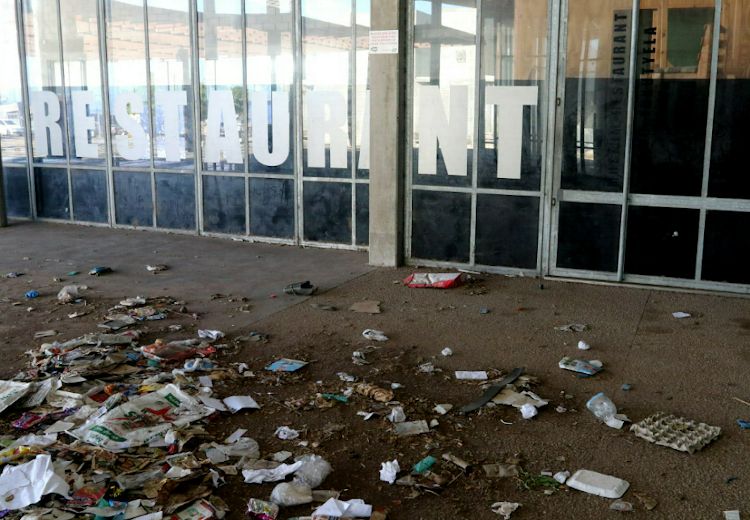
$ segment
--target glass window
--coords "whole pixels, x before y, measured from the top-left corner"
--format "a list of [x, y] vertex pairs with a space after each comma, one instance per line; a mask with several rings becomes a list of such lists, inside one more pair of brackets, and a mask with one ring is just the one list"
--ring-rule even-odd
[[562, 148], [561, 185], [562, 189], [614, 192], [622, 191], [624, 172], [630, 47], [632, 26], [632, 3], [615, 0], [592, 1], [588, 0], [570, 0], [569, 5]]
[[34, 163], [59, 163], [66, 164], [67, 148], [67, 132], [65, 128], [63, 85], [58, 26], [58, 8], [56, 0], [23, 0], [27, 69], [30, 104]]
[[245, 111], [244, 106], [242, 50], [242, 0], [197, 0], [198, 19], [201, 117], [200, 131], [204, 170], [214, 170], [244, 172]]
[[476, 53], [476, 0], [468, 0], [459, 5], [433, 0], [415, 0], [414, 52], [413, 143], [414, 149], [413, 180], [414, 184], [423, 184], [455, 186], [470, 186], [473, 159], [475, 67]]
[[97, 10], [97, 0], [60, 0], [61, 23], [68, 122], [70, 146], [70, 164], [104, 165], [106, 159], [105, 140], [106, 122], [104, 122]]
[[750, 0], [738, 0], [734, 2], [724, 2], [721, 15], [720, 41], [716, 87], [716, 98], [712, 139], [711, 161], [708, 196], [750, 199], [750, 178], [747, 174], [747, 144], [750, 140], [750, 130], [747, 123], [750, 118], [750, 40]]
[[193, 125], [194, 124], [193, 105], [190, 17], [189, 12], [189, 0], [153, 0], [148, 3], [147, 11], [150, 67], [154, 124], [154, 168], [185, 169], [194, 169], [194, 153], [195, 149]]
[[479, 135], [483, 137], [479, 143], [478, 185], [482, 188], [540, 190], [544, 139], [544, 95], [546, 71], [547, 27], [547, 0], [525, 0], [524, 1], [484, 2], [482, 8], [482, 82], [480, 89]]
[[351, 23], [352, 5], [351, 0], [302, 0], [302, 50], [304, 58], [302, 84], [304, 110], [303, 120], [304, 176], [351, 178], [351, 90], [350, 66], [352, 47], [352, 34]]
[[292, 47], [292, 16], [290, 0], [246, 0], [246, 37], [248, 104], [247, 114], [249, 131], [249, 173], [294, 174], [294, 169], [294, 62]]
[[652, 194], [701, 196], [708, 105], [713, 17], [714, 7], [685, 7], [682, 0], [664, 0], [657, 8], [640, 10], [638, 33], [632, 159], [631, 192]]
[[106, 0], [105, 8], [106, 16], [108, 70], [113, 162], [115, 166], [146, 168], [150, 167], [151, 150], [145, 34], [144, 9], [143, 0]]
[[2, 148], [2, 160], [4, 165], [19, 164], [26, 164], [26, 143], [25, 138], [26, 126], [23, 102], [16, 18], [15, 2], [11, 0], [0, 0], [0, 48], [4, 49], [0, 56], [0, 68], [3, 72], [0, 76], [0, 116], [5, 124], [0, 129], [0, 141]]

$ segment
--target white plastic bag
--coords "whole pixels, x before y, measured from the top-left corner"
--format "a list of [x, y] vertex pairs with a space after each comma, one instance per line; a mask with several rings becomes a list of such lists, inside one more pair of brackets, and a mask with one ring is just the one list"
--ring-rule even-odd
[[399, 407], [394, 407], [388, 417], [389, 421], [393, 423], [400, 423], [406, 421], [406, 416], [402, 407], [398, 406]]
[[380, 480], [387, 482], [392, 485], [395, 481], [400, 468], [398, 461], [395, 458], [393, 461], [385, 462], [381, 464], [380, 476]]
[[280, 506], [288, 507], [311, 503], [313, 500], [311, 487], [299, 484], [295, 482], [290, 483], [284, 482], [276, 486], [273, 490], [270, 497], [270, 501]]
[[294, 480], [297, 484], [309, 486], [311, 488], [316, 488], [320, 486], [330, 473], [332, 469], [331, 465], [321, 457], [316, 455], [311, 454], [297, 457], [293, 460], [297, 462], [302, 462], [302, 466], [296, 471]]

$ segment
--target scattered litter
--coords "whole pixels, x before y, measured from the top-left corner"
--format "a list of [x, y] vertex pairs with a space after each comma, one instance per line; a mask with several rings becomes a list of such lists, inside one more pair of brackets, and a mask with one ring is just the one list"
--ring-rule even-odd
[[336, 307], [322, 304], [314, 303], [309, 305], [311, 306], [310, 307], [321, 310], [330, 311], [336, 311], [337, 309]]
[[168, 270], [170, 268], [166, 265], [162, 264], [158, 264], [154, 265], [147, 265], [147, 270], [154, 273]]
[[489, 309], [485, 308], [481, 308], [483, 309], [480, 309], [480, 313], [483, 314], [487, 314], [489, 313]]
[[679, 319], [684, 318], [691, 317], [691, 314], [683, 312], [676, 312], [672, 313], [673, 317]]
[[355, 312], [360, 313], [377, 314], [381, 313], [380, 305], [380, 301], [363, 301], [352, 304], [349, 310]]
[[454, 355], [452, 349], [448, 348], [446, 348], [441, 351], [441, 354], [446, 357]]
[[437, 460], [436, 458], [431, 456], [427, 456], [418, 463], [412, 468], [412, 472], [421, 473], [430, 469], [434, 465]]
[[398, 461], [395, 458], [393, 461], [385, 462], [381, 464], [380, 476], [380, 480], [388, 483], [392, 485], [395, 481], [400, 468]]
[[35, 333], [34, 338], [35, 339], [40, 339], [40, 338], [56, 336], [57, 335], [57, 331], [53, 330], [47, 330], [45, 331], [39, 331]]
[[436, 368], [433, 363], [429, 362], [427, 363], [421, 364], [418, 368], [420, 373], [433, 373], [437, 371], [441, 371], [442, 370]]
[[439, 404], [434, 407], [433, 411], [434, 411], [442, 415], [446, 414], [453, 408], [453, 404]]
[[31, 389], [31, 384], [13, 381], [0, 381], [0, 412], [2, 412], [14, 403], [26, 395]]
[[583, 324], [575, 324], [570, 324], [558, 327], [553, 327], [557, 330], [567, 332], [582, 332], [588, 329], [587, 325]]
[[344, 372], [338, 372], [337, 375], [341, 381], [346, 382], [355, 382], [357, 381], [357, 377]]
[[386, 403], [392, 401], [395, 394], [391, 391], [380, 388], [374, 385], [364, 383], [356, 386], [356, 392], [362, 395], [368, 396], [377, 401]]
[[609, 426], [616, 429], [621, 429], [625, 421], [626, 422], [630, 422], [626, 415], [621, 414], [617, 414], [617, 407], [604, 393], [600, 393], [590, 399], [587, 403], [587, 408], [600, 420]]
[[68, 285], [63, 287], [60, 291], [57, 296], [58, 300], [65, 303], [70, 302], [80, 297], [79, 291], [88, 289], [87, 285]]
[[589, 363], [591, 365], [599, 369], [600, 369], [603, 367], [603, 363], [599, 360], [590, 360]]
[[425, 287], [447, 289], [461, 286], [464, 280], [464, 274], [460, 273], [413, 273], [402, 282], [410, 287], [424, 288]]
[[20, 275], [19, 274], [15, 272], [12, 272], [2, 276], [4, 277], [2, 278], [16, 278]]
[[519, 476], [519, 467], [515, 464], [506, 464], [499, 463], [495, 464], [486, 464], [482, 466], [485, 473], [488, 478], [506, 478]]
[[583, 341], [579, 341], [578, 345], [578, 349], [583, 350], [589, 350], [591, 346]]
[[739, 477], [730, 477], [726, 479], [725, 480], [725, 484], [729, 484], [734, 481], [739, 480]]
[[646, 510], [652, 510], [659, 504], [650, 494], [643, 492], [634, 492], [634, 494], [643, 505]]
[[284, 358], [269, 365], [266, 370], [281, 372], [293, 372], [307, 365], [309, 363], [302, 361]]
[[250, 516], [259, 520], [274, 520], [277, 518], [279, 511], [279, 506], [271, 502], [254, 499], [249, 499], [247, 506], [248, 508], [246, 514], [250, 515]]
[[504, 520], [508, 520], [511, 518], [511, 514], [517, 510], [521, 505], [520, 503], [502, 502], [497, 502], [490, 505], [492, 512], [503, 516]]
[[305, 296], [309, 296], [316, 292], [317, 287], [312, 285], [309, 280], [308, 281], [300, 282], [291, 284], [285, 287], [283, 290], [285, 294], [294, 295]]
[[570, 476], [570, 472], [569, 471], [565, 471], [563, 472], [559, 472], [553, 475], [554, 480], [561, 484], [565, 484], [567, 480]]
[[406, 416], [402, 407], [398, 406], [399, 407], [394, 407], [388, 417], [388, 420], [393, 423], [401, 423], [406, 420]]
[[245, 483], [252, 483], [259, 484], [265, 482], [276, 482], [284, 479], [288, 475], [293, 473], [302, 466], [302, 462], [296, 462], [291, 465], [283, 464], [277, 465], [274, 462], [275, 467], [269, 468], [253, 469], [255, 468], [243, 469], [242, 473]]
[[492, 399], [492, 402], [499, 405], [508, 405], [520, 409], [526, 405], [530, 405], [534, 407], [539, 408], [548, 404], [547, 400], [542, 399], [537, 395], [529, 391], [524, 391], [520, 393], [512, 390], [513, 386], [506, 386], [499, 394]]
[[367, 329], [361, 334], [366, 338], [370, 340], [379, 341], [387, 341], [388, 337], [385, 336], [384, 332], [376, 330], [371, 329]]
[[104, 274], [108, 274], [114, 271], [109, 267], [97, 267], [92, 269], [89, 273], [89, 275], [99, 276]]
[[374, 412], [366, 413], [368, 412], [359, 411], [361, 412], [357, 412], [358, 417], [359, 416], [362, 416], [364, 419], [366, 421], [373, 417], [375, 414]]
[[481, 396], [470, 403], [459, 409], [459, 413], [468, 413], [477, 410], [486, 404], [498, 394], [505, 386], [514, 383], [523, 373], [526, 367], [516, 367], [513, 371], [500, 381], [492, 385], [483, 392]]
[[299, 432], [290, 428], [286, 426], [282, 426], [277, 429], [274, 434], [279, 438], [283, 440], [293, 440], [299, 437]]
[[372, 514], [372, 506], [367, 504], [362, 499], [353, 499], [345, 502], [334, 498], [331, 498], [319, 508], [314, 511], [312, 518], [321, 518], [321, 520], [326, 517], [344, 517], [348, 518], [357, 517], [370, 517]]
[[43, 496], [52, 493], [67, 497], [70, 489], [69, 485], [55, 472], [50, 455], [44, 454], [38, 456], [30, 462], [16, 466], [6, 466], [0, 478], [0, 503], [6, 510], [18, 510], [40, 501]]
[[569, 370], [583, 374], [587, 376], [592, 376], [599, 372], [602, 368], [586, 362], [569, 357], [565, 357], [558, 364], [559, 368]]
[[631, 426], [630, 431], [634, 431], [636, 436], [655, 444], [669, 447], [679, 451], [687, 452], [691, 454], [701, 449], [718, 438], [721, 432], [721, 427], [713, 427], [703, 423], [699, 423], [662, 412], [659, 412]]
[[456, 379], [463, 380], [488, 380], [488, 375], [486, 371], [455, 371], [455, 375]]
[[725, 520], [740, 520], [740, 511], [738, 510], [734, 510], [730, 511], [723, 511]]
[[298, 484], [308, 486], [311, 488], [316, 488], [320, 486], [331, 472], [332, 468], [330, 464], [320, 456], [309, 454], [294, 458], [296, 462], [301, 462], [302, 464], [296, 471], [294, 481]]
[[127, 307], [138, 307], [146, 304], [147, 300], [143, 297], [137, 296], [138, 297], [133, 297], [120, 301], [120, 305]]
[[737, 422], [741, 428], [750, 428], [750, 422], [740, 421], [742, 420], [737, 420]]
[[224, 337], [225, 337], [224, 333], [220, 331], [214, 330], [199, 330], [198, 333], [199, 338], [204, 339], [208, 339], [211, 341], [215, 341]]
[[633, 506], [631, 503], [623, 501], [618, 499], [610, 505], [610, 509], [617, 511], [626, 512], [630, 512], [634, 510]]
[[625, 391], [629, 391], [631, 389], [631, 385], [627, 384], [623, 384], [621, 387], [621, 390]]
[[78, 271], [72, 271], [68, 273], [68, 276], [75, 276], [81, 273]]
[[537, 415], [538, 411], [536, 407], [532, 404], [524, 404], [521, 408], [521, 412], [524, 419], [530, 419]]
[[449, 453], [445, 453], [442, 457], [443, 459], [452, 463], [456, 465], [465, 470], [470, 467], [469, 463]]
[[270, 497], [270, 501], [279, 506], [289, 507], [311, 503], [313, 502], [312, 489], [308, 486], [298, 484], [294, 482], [284, 482], [277, 485], [273, 490]]
[[579, 470], [573, 476], [568, 479], [566, 483], [568, 487], [588, 493], [607, 498], [614, 499], [619, 499], [626, 492], [629, 487], [628, 482], [618, 478], [587, 470]]
[[25, 298], [29, 299], [38, 297], [39, 295], [37, 292], [32, 290], [25, 294]]
[[419, 421], [415, 421], [399, 423], [395, 424], [395, 431], [398, 436], [405, 436], [416, 435], [429, 432], [429, 427], [426, 421], [421, 420]]

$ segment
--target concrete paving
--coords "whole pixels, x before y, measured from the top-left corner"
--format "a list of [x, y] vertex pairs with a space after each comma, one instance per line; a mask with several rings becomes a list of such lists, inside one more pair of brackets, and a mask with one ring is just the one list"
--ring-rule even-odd
[[[30, 274], [20, 278], [42, 296], [56, 294], [62, 286], [52, 280], [61, 277], [65, 282], [88, 285], [92, 289], [87, 293], [94, 297], [167, 296], [191, 302], [206, 302], [216, 293], [250, 299], [250, 312], [241, 314], [217, 313], [217, 326], [247, 325], [307, 299], [303, 297], [285, 295], [282, 290], [287, 284], [308, 280], [319, 287], [321, 293], [372, 270], [366, 253], [337, 250], [240, 242], [224, 239], [188, 235], [23, 221], [13, 221], [9, 227], [0, 230], [0, 273], [17, 272]], [[115, 271], [111, 274], [99, 277], [87, 276], [88, 270], [98, 266], [109, 266]], [[171, 269], [154, 275], [146, 269], [147, 264], [166, 264]], [[70, 271], [80, 271], [79, 276], [67, 277]]]

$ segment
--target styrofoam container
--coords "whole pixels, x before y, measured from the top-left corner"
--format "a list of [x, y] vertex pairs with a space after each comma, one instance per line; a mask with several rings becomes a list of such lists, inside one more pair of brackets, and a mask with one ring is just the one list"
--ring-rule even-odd
[[566, 485], [571, 488], [606, 498], [615, 499], [622, 497], [629, 487], [629, 483], [624, 480], [592, 471], [586, 470], [580, 470], [567, 480]]

